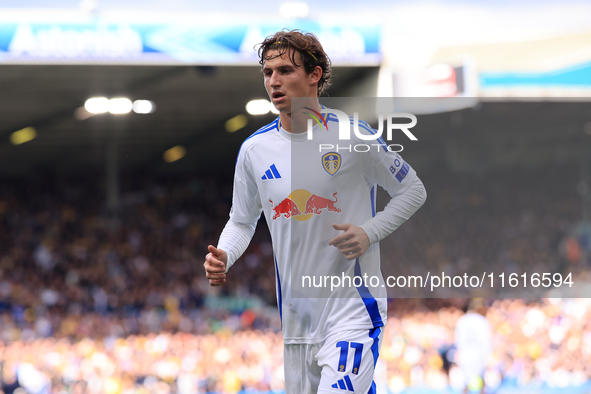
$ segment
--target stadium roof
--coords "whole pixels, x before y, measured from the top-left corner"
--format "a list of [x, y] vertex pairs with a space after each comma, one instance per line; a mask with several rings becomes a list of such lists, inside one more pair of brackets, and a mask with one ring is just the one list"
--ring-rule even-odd
[[[173, 172], [178, 171], [231, 171], [241, 142], [255, 130], [273, 120], [276, 115], [248, 116], [249, 125], [233, 133], [226, 132], [224, 125], [227, 120], [239, 114], [246, 114], [245, 105], [248, 100], [266, 97], [258, 67], [216, 67], [64, 66], [0, 66], [0, 73], [0, 151], [0, 173], [26, 175], [35, 172], [53, 171], [63, 173], [104, 172], [106, 151], [109, 139], [114, 136], [118, 142], [118, 153], [121, 169], [125, 171]], [[546, 161], [578, 160], [581, 143], [585, 143], [585, 124], [591, 121], [588, 102], [577, 99], [569, 103], [505, 101], [487, 102], [471, 109], [422, 117], [416, 129], [419, 141], [406, 146], [405, 156], [418, 168], [436, 164], [462, 170], [494, 168], [499, 166], [530, 165]], [[133, 99], [149, 99], [156, 103], [157, 109], [153, 114], [97, 115], [84, 120], [75, 119], [75, 111], [82, 106], [88, 97], [103, 95], [110, 98], [124, 96]], [[332, 97], [360, 96], [366, 88], [365, 96], [371, 96], [377, 80], [378, 68], [336, 68], [334, 85], [329, 91]], [[35, 127], [38, 137], [21, 145], [14, 145], [9, 141], [11, 133], [26, 127]], [[177, 145], [185, 146], [187, 153], [183, 159], [168, 164], [163, 159], [164, 151]]]
[[[236, 115], [246, 114], [245, 105], [249, 100], [266, 98], [259, 67], [227, 67], [79, 66], [4, 66], [0, 67], [0, 173], [26, 173], [33, 170], [53, 170], [61, 172], [103, 171], [105, 151], [109, 138], [115, 137], [119, 145], [120, 167], [125, 170], [152, 168], [156, 170], [193, 170], [215, 161], [233, 163], [240, 144], [249, 134], [273, 120], [277, 115], [248, 116], [248, 126], [233, 133], [225, 131], [225, 122]], [[75, 111], [82, 106], [88, 98], [98, 96], [152, 100], [157, 106], [155, 113], [118, 115], [100, 114], [81, 121], [75, 117]], [[337, 68], [334, 73], [335, 85], [330, 91], [332, 96], [347, 95], [348, 88], [369, 79], [375, 81], [378, 68]], [[15, 147], [10, 141], [11, 133], [27, 127], [34, 127], [38, 137]], [[163, 152], [177, 145], [183, 145], [187, 150], [186, 158], [170, 164], [163, 161]]]

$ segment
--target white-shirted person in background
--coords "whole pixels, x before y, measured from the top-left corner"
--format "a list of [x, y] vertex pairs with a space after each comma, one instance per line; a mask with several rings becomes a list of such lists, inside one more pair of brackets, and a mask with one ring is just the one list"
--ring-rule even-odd
[[455, 338], [456, 352], [454, 358], [455, 362], [462, 371], [465, 385], [464, 392], [479, 390], [483, 394], [485, 386], [483, 379], [486, 366], [492, 353], [492, 336], [490, 326], [486, 318], [486, 307], [482, 299], [476, 298], [469, 302], [466, 313], [458, 319], [455, 332]]

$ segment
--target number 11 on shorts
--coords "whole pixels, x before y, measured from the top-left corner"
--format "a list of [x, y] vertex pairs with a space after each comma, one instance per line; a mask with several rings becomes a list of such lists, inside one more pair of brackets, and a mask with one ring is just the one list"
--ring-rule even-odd
[[338, 366], [337, 370], [340, 372], [345, 372], [346, 370], [347, 359], [348, 357], [349, 346], [355, 350], [354, 355], [353, 364], [353, 368], [352, 373], [357, 375], [359, 373], [359, 369], [361, 362], [362, 356], [363, 344], [354, 342], [340, 341], [335, 346], [341, 349], [340, 354]]

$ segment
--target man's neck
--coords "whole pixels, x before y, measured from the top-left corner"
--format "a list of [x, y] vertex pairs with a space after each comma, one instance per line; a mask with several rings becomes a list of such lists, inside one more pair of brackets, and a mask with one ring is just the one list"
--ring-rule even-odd
[[[292, 120], [294, 115], [300, 117], [302, 121], [301, 124], [304, 125], [306, 116], [303, 112], [294, 114], [295, 113], [286, 113], [280, 112], [280, 123], [282, 128], [287, 132], [297, 134], [306, 132], [306, 129], [302, 127], [300, 131], [292, 130]], [[317, 100], [313, 103], [315, 104], [311, 104], [311, 108], [319, 112], [321, 111], [321, 107]]]

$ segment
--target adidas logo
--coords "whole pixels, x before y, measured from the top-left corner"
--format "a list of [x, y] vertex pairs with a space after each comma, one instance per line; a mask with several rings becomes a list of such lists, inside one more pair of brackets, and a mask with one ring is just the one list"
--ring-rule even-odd
[[348, 375], [345, 375], [343, 379], [337, 380], [339, 381], [331, 386], [333, 388], [338, 388], [343, 390], [347, 390], [353, 392], [354, 392], [354, 389], [351, 381]]
[[268, 170], [266, 170], [265, 174], [260, 178], [263, 180], [281, 179], [281, 176], [278, 171], [275, 165], [276, 164], [272, 164]]

